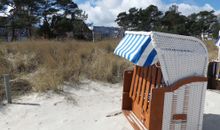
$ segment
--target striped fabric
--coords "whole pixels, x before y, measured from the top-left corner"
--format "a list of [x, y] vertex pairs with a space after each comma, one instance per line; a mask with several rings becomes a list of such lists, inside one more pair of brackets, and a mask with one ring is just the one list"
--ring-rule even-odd
[[220, 37], [219, 37], [217, 42], [216, 45], [216, 46], [220, 47]]
[[218, 41], [216, 42], [216, 46], [220, 47], [220, 32], [219, 30], [219, 34]]
[[124, 37], [116, 48], [114, 52], [114, 54], [115, 54], [124, 58], [139, 66], [145, 67], [148, 66], [152, 65], [158, 61], [157, 54], [157, 53], [152, 43], [151, 33], [149, 32], [139, 32], [127, 31], [129, 32], [125, 32], [125, 37]]

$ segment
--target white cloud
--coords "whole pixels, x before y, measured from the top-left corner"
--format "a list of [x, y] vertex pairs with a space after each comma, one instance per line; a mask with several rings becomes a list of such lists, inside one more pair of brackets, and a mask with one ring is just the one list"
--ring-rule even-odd
[[1, 12], [0, 11], [0, 16], [7, 17], [8, 14], [9, 16], [9, 11], [13, 8], [9, 6], [8, 7], [5, 13]]
[[214, 10], [214, 8], [208, 4], [203, 5], [205, 6], [200, 7], [195, 5], [191, 5], [183, 3], [179, 4], [175, 4], [178, 5], [180, 13], [181, 11], [183, 15], [189, 15], [193, 13], [197, 13], [203, 10], [205, 10], [209, 11]]
[[[140, 8], [145, 8], [152, 4], [152, 5], [156, 5], [161, 11], [165, 11], [173, 4], [175, 4], [179, 6], [179, 11], [183, 13], [181, 14], [187, 15], [191, 14], [193, 12], [198, 12], [202, 10], [214, 10], [214, 8], [208, 4], [206, 4], [203, 6], [199, 6], [188, 4], [182, 3], [178, 4], [174, 3], [170, 4], [165, 4], [160, 0], [90, 0], [84, 3], [80, 4], [79, 3], [79, 8], [83, 10], [88, 14], [88, 18], [87, 22], [91, 23], [91, 22], [95, 24], [93, 25], [106, 26], [117, 26], [117, 25], [114, 21], [119, 13], [123, 11], [126, 11], [133, 7]], [[219, 12], [220, 12], [220, 11], [216, 11]]]
[[215, 12], [216, 15], [220, 15], [220, 10], [218, 10], [216, 11]]

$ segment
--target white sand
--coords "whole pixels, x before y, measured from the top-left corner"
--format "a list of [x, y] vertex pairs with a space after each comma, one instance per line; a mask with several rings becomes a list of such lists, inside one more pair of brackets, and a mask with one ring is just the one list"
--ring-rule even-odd
[[203, 126], [203, 130], [220, 130], [220, 91], [215, 91], [211, 90], [213, 91], [208, 90], [206, 93], [205, 109], [204, 116]]
[[[19, 99], [14, 100], [14, 102], [19, 103], [25, 103], [23, 104], [13, 104], [5, 106], [0, 106], [0, 130], [132, 130], [132, 128], [126, 119], [123, 114], [115, 115], [116, 113], [120, 113], [121, 106], [121, 102], [122, 86], [119, 84], [111, 85], [113, 84], [107, 84], [90, 81], [85, 81], [77, 87], [70, 87], [66, 86], [64, 94], [55, 94], [50, 92], [43, 94], [38, 94], [34, 93], [29, 95], [24, 96]], [[208, 91], [207, 94], [204, 121], [204, 130], [220, 130], [220, 93], [212, 91]]]

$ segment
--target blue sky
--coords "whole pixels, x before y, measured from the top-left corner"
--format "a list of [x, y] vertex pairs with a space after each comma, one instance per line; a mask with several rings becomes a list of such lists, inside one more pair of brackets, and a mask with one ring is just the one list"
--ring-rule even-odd
[[119, 13], [123, 11], [127, 11], [128, 9], [133, 7], [140, 8], [145, 8], [152, 4], [157, 6], [161, 11], [165, 11], [173, 4], [175, 4], [179, 6], [179, 11], [183, 13], [182, 14], [187, 16], [188, 15], [192, 13], [196, 13], [200, 11], [206, 10], [210, 11], [213, 10], [217, 13], [215, 14], [220, 14], [220, 0], [74, 0], [79, 6], [79, 8], [85, 11], [88, 15], [88, 19], [86, 22], [90, 23], [94, 23], [94, 25], [105, 26], [116, 26], [118, 25], [114, 22], [118, 14]]
[[[174, 3], [180, 4], [179, 3], [193, 4], [194, 5], [203, 6], [205, 4], [209, 4], [214, 8], [217, 10], [220, 10], [220, 1], [218, 0], [163, 0], [161, 1], [167, 4]], [[80, 4], [83, 3], [87, 1], [95, 1], [93, 0], [76, 0], [74, 1]]]
[[[199, 6], [203, 6], [205, 4], [209, 4], [214, 8], [217, 10], [220, 10], [220, 1], [218, 0], [162, 0], [165, 1], [163, 2], [167, 4], [172, 3], [179, 3], [177, 4], [182, 3], [191, 4]], [[83, 1], [85, 0], [81, 0]]]

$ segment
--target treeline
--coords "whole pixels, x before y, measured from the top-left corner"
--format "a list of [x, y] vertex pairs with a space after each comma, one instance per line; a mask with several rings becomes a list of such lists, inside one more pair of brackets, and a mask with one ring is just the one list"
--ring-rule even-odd
[[[5, 34], [13, 40], [17, 40], [18, 34], [18, 30], [25, 30], [25, 34], [30, 38], [34, 36], [42, 37], [47, 39], [56, 38], [61, 38], [68, 37], [80, 39], [91, 39], [92, 35], [91, 31], [84, 22], [89, 16], [82, 10], [78, 8], [78, 5], [71, 0], [0, 0], [0, 30], [4, 29]], [[152, 31], [157, 31], [173, 33], [187, 35], [198, 36], [202, 33], [212, 33], [215, 39], [217, 37], [220, 26], [218, 22], [217, 17], [214, 13], [214, 11], [202, 11], [198, 13], [194, 13], [188, 16], [184, 16], [178, 10], [178, 6], [174, 5], [172, 6], [165, 12], [160, 11], [157, 6], [151, 5], [144, 9], [131, 8], [128, 12], [123, 12], [119, 13], [116, 20], [117, 24], [125, 30]]]
[[1, 28], [5, 28], [8, 32], [9, 30], [12, 40], [16, 40], [16, 30], [22, 29], [27, 31], [28, 37], [32, 37], [34, 35], [40, 36], [45, 38], [49, 38], [66, 37], [70, 31], [71, 32], [72, 37], [79, 38], [86, 38], [86, 36], [82, 34], [90, 31], [84, 22], [88, 17], [85, 12], [78, 8], [78, 5], [71, 0], [0, 0], [0, 13], [1, 15], [0, 20], [0, 24]]
[[158, 31], [172, 33], [178, 34], [196, 36], [200, 36], [202, 32], [203, 33], [212, 33], [214, 38], [218, 37], [218, 32], [220, 28], [220, 25], [217, 19], [217, 17], [214, 13], [214, 11], [202, 11], [198, 13], [193, 13], [188, 16], [182, 15], [178, 10], [178, 6], [174, 5], [173, 5], [165, 12], [160, 11], [157, 6], [151, 5], [150, 6], [144, 9], [131, 8], [128, 12], [123, 12], [119, 13], [116, 20], [117, 24], [125, 30], [129, 30], [148, 31]]

